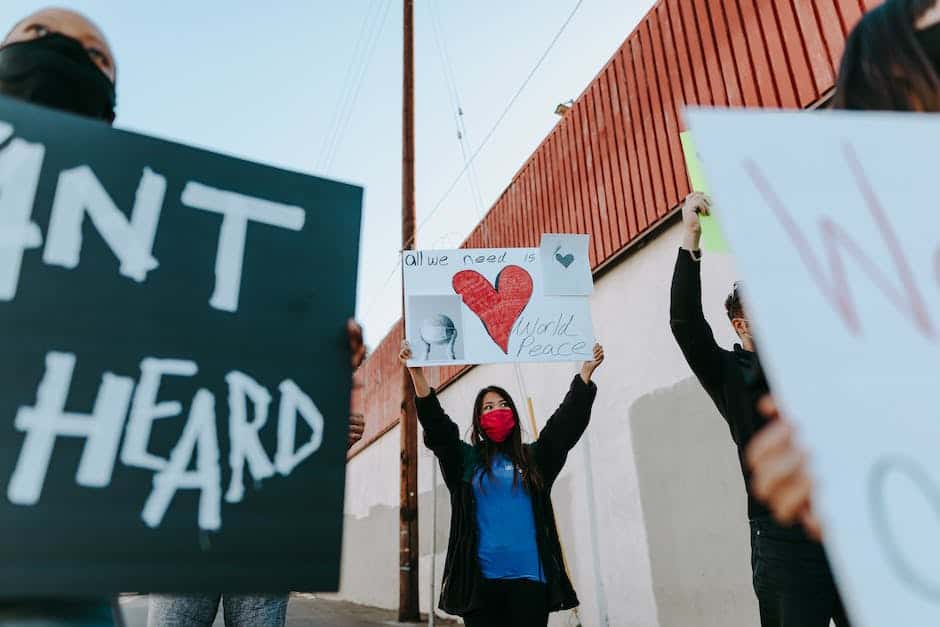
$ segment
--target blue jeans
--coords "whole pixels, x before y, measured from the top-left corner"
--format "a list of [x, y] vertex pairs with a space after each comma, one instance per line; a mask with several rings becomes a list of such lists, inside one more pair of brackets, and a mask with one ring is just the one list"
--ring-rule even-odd
[[285, 626], [288, 601], [288, 595], [251, 595], [228, 594], [215, 596], [199, 595], [151, 595], [149, 600], [148, 627], [211, 627], [215, 619], [221, 601], [223, 607], [224, 617], [226, 627], [281, 627]]

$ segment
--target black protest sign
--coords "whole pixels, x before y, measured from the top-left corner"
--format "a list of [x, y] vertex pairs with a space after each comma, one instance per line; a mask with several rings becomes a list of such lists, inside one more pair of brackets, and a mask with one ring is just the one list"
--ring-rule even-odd
[[102, 124], [0, 98], [0, 556], [0, 596], [85, 595], [123, 591], [244, 591], [329, 590], [337, 588], [341, 542], [346, 438], [351, 377], [345, 323], [354, 310], [362, 188], [259, 165], [107, 127]]

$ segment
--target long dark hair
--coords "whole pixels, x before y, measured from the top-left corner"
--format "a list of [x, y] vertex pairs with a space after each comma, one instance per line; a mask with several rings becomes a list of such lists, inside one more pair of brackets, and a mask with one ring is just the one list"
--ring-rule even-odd
[[[542, 489], [544, 484], [541, 475], [529, 449], [523, 445], [519, 413], [513, 400], [506, 390], [497, 386], [489, 386], [480, 390], [474, 402], [471, 442], [480, 451], [482, 471], [485, 477], [492, 478], [492, 459], [498, 452], [510, 459], [516, 471], [513, 480], [513, 488], [517, 483], [520, 476], [524, 486], [531, 493]], [[507, 438], [501, 443], [497, 443], [487, 438], [479, 420], [483, 412], [484, 397], [491, 392], [497, 394], [506, 402], [514, 417], [514, 426]]]
[[853, 30], [846, 43], [832, 104], [832, 108], [855, 110], [913, 111], [940, 111], [940, 75], [916, 36], [915, 24], [934, 4], [934, 0], [887, 0], [884, 4], [868, 12]]

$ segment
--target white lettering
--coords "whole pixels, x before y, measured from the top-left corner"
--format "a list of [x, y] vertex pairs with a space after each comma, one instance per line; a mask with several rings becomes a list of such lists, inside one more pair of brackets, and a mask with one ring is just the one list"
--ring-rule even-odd
[[[279, 389], [281, 394], [279, 410], [278, 445], [275, 457], [275, 464], [279, 473], [286, 477], [300, 463], [319, 449], [322, 442], [324, 423], [322, 415], [310, 397], [306, 394], [291, 380], [285, 380], [280, 384]], [[311, 439], [295, 452], [296, 417], [298, 412], [312, 429]]]
[[[218, 530], [221, 526], [221, 477], [216, 429], [215, 402], [213, 395], [205, 389], [201, 389], [196, 393], [182, 436], [172, 452], [167, 466], [152, 479], [154, 487], [144, 506], [142, 518], [146, 524], [152, 528], [159, 526], [176, 492], [181, 489], [201, 489], [198, 516], [198, 526], [204, 530]], [[194, 452], [196, 456], [196, 470], [188, 471]]]
[[[38, 226], [30, 220], [44, 157], [44, 145], [25, 142], [16, 138], [0, 152], [0, 300], [12, 300], [16, 294], [23, 256], [25, 250], [39, 247], [42, 242], [42, 235]], [[13, 126], [0, 122], [0, 143], [7, 141], [13, 132]]]
[[141, 363], [141, 378], [134, 395], [124, 443], [121, 453], [122, 464], [159, 471], [165, 468], [167, 461], [146, 451], [154, 420], [181, 415], [182, 405], [178, 401], [156, 402], [161, 379], [165, 375], [192, 377], [199, 371], [195, 362], [184, 360], [145, 358]]
[[120, 274], [143, 283], [148, 272], [158, 267], [158, 261], [151, 255], [166, 188], [166, 179], [145, 167], [137, 192], [130, 222], [116, 206], [89, 166], [80, 166], [73, 169], [63, 171], [60, 175], [53, 204], [43, 259], [48, 265], [56, 265], [71, 269], [78, 265], [82, 243], [82, 223], [86, 212], [95, 227], [120, 261]]
[[246, 231], [249, 220], [294, 231], [300, 231], [304, 225], [305, 213], [302, 208], [282, 204], [213, 188], [194, 182], [187, 182], [182, 195], [182, 203], [193, 208], [223, 214], [215, 267], [215, 287], [209, 303], [213, 308], [231, 312], [237, 311], [239, 298], [242, 269], [244, 260]]
[[87, 438], [76, 477], [78, 485], [90, 487], [106, 487], [110, 482], [122, 429], [134, 385], [131, 379], [107, 373], [103, 375], [93, 412], [90, 416], [65, 412], [64, 408], [68, 395], [76, 359], [74, 354], [51, 352], [46, 356], [46, 371], [38, 388], [36, 406], [20, 408], [14, 422], [15, 428], [27, 434], [8, 488], [8, 499], [16, 505], [33, 505], [39, 500], [55, 442], [58, 436]]
[[[246, 460], [251, 474], [256, 481], [274, 476], [275, 470], [259, 439], [259, 431], [266, 425], [271, 396], [267, 389], [245, 374], [233, 370], [225, 377], [229, 387], [229, 422], [231, 481], [226, 496], [226, 502], [235, 503], [242, 501], [244, 493], [243, 473]], [[247, 401], [250, 397], [254, 407], [254, 420], [249, 422], [247, 412]]]

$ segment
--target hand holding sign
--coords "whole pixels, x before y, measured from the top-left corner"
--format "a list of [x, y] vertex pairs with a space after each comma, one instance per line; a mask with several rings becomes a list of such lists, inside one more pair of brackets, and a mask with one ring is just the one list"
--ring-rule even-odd
[[411, 376], [417, 397], [422, 398], [427, 397], [430, 393], [430, 387], [424, 374], [423, 368], [409, 365], [413, 358], [413, 353], [409, 343], [406, 338], [401, 344], [399, 358], [401, 364], [407, 367]]
[[586, 383], [590, 382], [593, 374], [596, 370], [603, 362], [605, 358], [604, 350], [601, 344], [595, 343], [592, 350], [592, 359], [587, 361], [582, 365], [581, 374], [582, 380]]
[[353, 370], [358, 369], [365, 359], [367, 355], [367, 351], [363, 339], [363, 331], [361, 325], [353, 319], [347, 321], [346, 331], [349, 347], [350, 359], [350, 363]]
[[702, 233], [702, 218], [711, 216], [711, 200], [702, 192], [692, 192], [686, 198], [682, 207], [682, 219], [685, 230], [682, 247], [690, 251], [699, 250], [700, 240]]
[[821, 540], [822, 533], [819, 522], [813, 510], [811, 497], [813, 485], [805, 453], [797, 443], [792, 423], [780, 416], [776, 403], [771, 395], [765, 395], [758, 404], [759, 412], [772, 421], [753, 438], [746, 449], [746, 461], [752, 471], [751, 484], [755, 494], [768, 505], [777, 520], [787, 526], [799, 523], [814, 539]]

